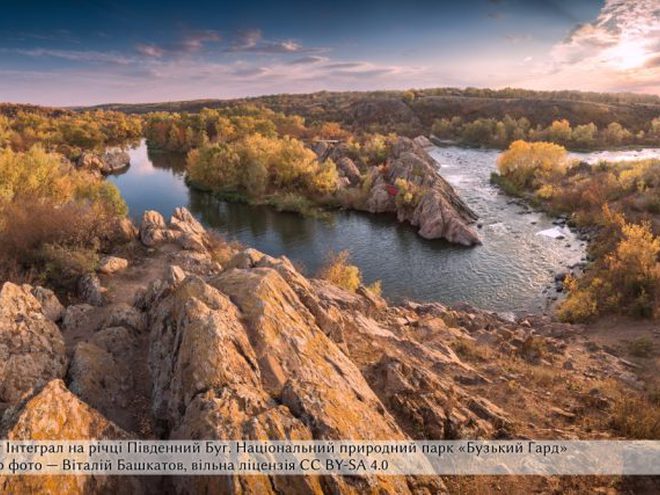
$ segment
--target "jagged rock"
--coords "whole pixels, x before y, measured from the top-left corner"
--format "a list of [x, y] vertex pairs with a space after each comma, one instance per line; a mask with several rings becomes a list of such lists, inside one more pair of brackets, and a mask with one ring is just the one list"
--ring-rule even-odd
[[128, 260], [119, 257], [111, 256], [105, 256], [101, 258], [99, 264], [98, 271], [104, 274], [112, 274], [124, 270], [128, 267]]
[[199, 235], [187, 233], [183, 233], [175, 238], [178, 245], [187, 250], [202, 252], [205, 252], [206, 250], [205, 244], [203, 240]]
[[264, 254], [253, 248], [248, 248], [236, 254], [225, 264], [224, 268], [227, 270], [233, 268], [239, 268], [243, 269], [250, 268], [254, 267], [264, 255]]
[[178, 207], [171, 218], [170, 223], [170, 228], [174, 230], [178, 230], [185, 233], [196, 235], [202, 237], [206, 236], [206, 231], [203, 227], [185, 207]]
[[167, 232], [167, 228], [163, 216], [159, 213], [152, 210], [148, 210], [143, 213], [142, 221], [139, 230], [140, 241], [146, 246], [151, 247], [168, 239]]
[[358, 186], [361, 182], [361, 176], [359, 168], [355, 164], [350, 158], [346, 157], [342, 157], [336, 163], [339, 173], [347, 178], [352, 186]]
[[115, 224], [113, 233], [114, 235], [114, 239], [120, 242], [129, 242], [138, 237], [139, 231], [135, 226], [130, 218], [126, 217], [121, 217]]
[[152, 309], [149, 363], [153, 378], [153, 412], [156, 418], [173, 426], [178, 424], [188, 404], [199, 392], [215, 388], [221, 389], [235, 383], [253, 388], [259, 385], [259, 376], [253, 371], [257, 368], [256, 359], [241, 324], [238, 313], [227, 297], [195, 276], [189, 276], [168, 296]]
[[125, 366], [114, 358], [112, 354], [91, 343], [81, 342], [76, 346], [68, 373], [69, 389], [86, 403], [92, 406], [106, 416], [110, 415], [113, 409], [119, 407], [124, 409], [127, 405], [127, 392], [131, 385], [129, 371]]
[[[275, 404], [270, 398], [256, 389], [240, 386], [214, 391], [207, 391], [195, 397], [186, 409], [186, 414], [178, 428], [171, 435], [171, 439], [217, 439], [238, 438], [252, 440], [272, 439], [313, 440], [311, 432], [301, 421], [291, 415], [287, 407]], [[267, 495], [276, 495], [281, 493], [302, 494], [323, 494], [321, 479], [315, 476], [232, 476], [222, 477], [196, 476], [175, 480], [177, 492], [185, 494], [212, 493]], [[351, 493], [346, 490], [340, 493]]]
[[[61, 380], [52, 380], [40, 391], [22, 403], [6, 412], [0, 426], [0, 437], [12, 440], [124, 440], [128, 438], [128, 434], [69, 392]], [[0, 493], [46, 493], [56, 495], [110, 493], [143, 493], [142, 487], [136, 478], [127, 476], [70, 476], [0, 476]]]
[[0, 402], [16, 403], [22, 395], [54, 378], [59, 378], [65, 375], [67, 363], [65, 352], [64, 340], [57, 326], [45, 315], [41, 304], [31, 293], [32, 288], [28, 285], [20, 286], [6, 282], [0, 291]]
[[[393, 144], [386, 170], [382, 172], [373, 168], [370, 177], [371, 188], [364, 208], [373, 213], [396, 212], [398, 219], [419, 227], [419, 234], [428, 239], [443, 238], [449, 241], [469, 246], [480, 243], [477, 233], [470, 225], [477, 219], [476, 215], [460, 198], [451, 186], [438, 174], [438, 166], [429, 154], [424, 149], [422, 140], [414, 141], [400, 136]], [[419, 196], [416, 204], [405, 205], [396, 203], [396, 197], [398, 193], [397, 180], [404, 180], [417, 187]]]
[[94, 334], [90, 340], [90, 343], [100, 348], [109, 353], [115, 358], [121, 358], [127, 356], [136, 345], [135, 337], [132, 335], [131, 331], [124, 327], [109, 327], [101, 330]]
[[104, 163], [102, 157], [94, 153], [90, 152], [83, 152], [78, 159], [76, 164], [78, 168], [85, 170], [101, 173], [104, 168]]
[[419, 146], [426, 148], [432, 147], [435, 145], [426, 137], [427, 136], [421, 135], [413, 139], [414, 143]]
[[183, 281], [186, 277], [184, 270], [180, 267], [176, 265], [170, 265], [167, 272], [166, 281], [170, 287], [175, 287]]
[[101, 327], [103, 320], [103, 315], [99, 312], [97, 308], [89, 304], [79, 304], [68, 306], [65, 311], [62, 322], [62, 329], [66, 334], [73, 335], [81, 333], [85, 329], [91, 329], [93, 332]]
[[176, 265], [180, 266], [185, 272], [205, 276], [210, 276], [213, 274], [222, 270], [222, 266], [220, 264], [213, 260], [208, 251], [202, 251], [180, 250], [170, 256], [171, 262]]
[[146, 315], [133, 306], [126, 303], [116, 303], [105, 307], [105, 317], [103, 321], [103, 326], [106, 327], [122, 326], [131, 328], [139, 332], [146, 330]]
[[103, 165], [102, 173], [107, 175], [118, 172], [130, 166], [130, 154], [124, 150], [116, 148], [118, 149], [107, 149], [102, 157]]
[[[367, 385], [359, 370], [320, 329], [316, 319], [298, 295], [310, 289], [309, 284], [287, 261], [263, 256], [252, 269], [228, 269], [207, 284], [200, 278], [190, 275], [152, 307], [149, 363], [154, 382], [152, 411], [155, 417], [172, 429], [171, 438], [268, 438], [275, 439], [406, 438]], [[317, 480], [298, 477], [294, 479], [229, 477], [224, 479], [206, 478], [177, 481], [177, 488], [183, 492], [271, 493], [278, 490], [300, 490], [304, 493], [317, 493]], [[390, 477], [369, 477], [361, 479], [331, 478], [337, 493], [372, 491], [377, 488], [394, 493], [410, 493], [404, 478]]]
[[32, 288], [31, 291], [32, 294], [40, 303], [44, 314], [50, 321], [57, 322], [61, 320], [64, 314], [65, 308], [60, 302], [55, 294], [52, 290], [38, 286]]
[[466, 223], [464, 219], [457, 215], [454, 208], [450, 205], [439, 191], [431, 189], [420, 200], [412, 215], [400, 211], [398, 218], [402, 220], [406, 219], [413, 225], [420, 227], [418, 232], [420, 236], [429, 239], [444, 238], [452, 242], [468, 246], [481, 243], [476, 231]]
[[376, 175], [375, 180], [372, 181], [372, 187], [365, 205], [367, 210], [372, 213], [396, 212], [396, 205], [395, 198], [396, 194], [393, 190], [391, 185], [386, 182], [381, 175]]
[[103, 306], [105, 303], [105, 299], [100, 281], [97, 275], [93, 273], [89, 273], [80, 277], [78, 284], [78, 293], [81, 300], [85, 303], [95, 306]]

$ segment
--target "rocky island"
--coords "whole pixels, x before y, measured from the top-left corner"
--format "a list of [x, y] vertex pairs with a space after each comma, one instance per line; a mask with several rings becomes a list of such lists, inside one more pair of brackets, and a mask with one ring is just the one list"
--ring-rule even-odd
[[[443, 178], [438, 170], [438, 165], [426, 150], [434, 145], [422, 135], [414, 139], [400, 137], [392, 144], [390, 153], [384, 167], [371, 167], [366, 169], [364, 181], [361, 177], [361, 172], [352, 159], [348, 157], [345, 146], [341, 144], [329, 145], [324, 142], [318, 143], [313, 147], [321, 162], [331, 158], [337, 165], [340, 178], [340, 188], [361, 188], [366, 191], [366, 197], [360, 202], [354, 203], [340, 202], [342, 206], [365, 210], [371, 213], [394, 213], [400, 222], [407, 222], [419, 229], [419, 235], [427, 239], [444, 239], [450, 242], [470, 246], [481, 243], [477, 234], [470, 224], [476, 221], [478, 217], [456, 193], [450, 184]], [[346, 197], [340, 194], [340, 198]]]

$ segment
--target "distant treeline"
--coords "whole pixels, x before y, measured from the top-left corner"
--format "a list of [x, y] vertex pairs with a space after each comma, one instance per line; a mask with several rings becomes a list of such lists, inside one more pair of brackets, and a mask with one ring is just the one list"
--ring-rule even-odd
[[481, 118], [502, 121], [508, 116], [515, 120], [526, 118], [532, 128], [551, 126], [553, 121], [567, 120], [575, 127], [592, 123], [601, 130], [616, 122], [635, 136], [641, 131], [647, 133], [652, 120], [660, 116], [660, 98], [653, 95], [594, 93], [571, 91], [542, 92], [510, 88], [499, 90], [472, 88], [436, 88], [400, 91], [348, 92], [320, 92], [309, 94], [283, 94], [231, 100], [202, 100], [130, 105], [106, 105], [101, 108], [133, 113], [170, 112], [200, 112], [203, 108], [225, 109], [249, 104], [266, 107], [276, 112], [303, 117], [308, 125], [324, 122], [337, 122], [350, 130], [363, 132], [394, 133], [410, 136], [429, 133], [436, 120], [460, 117], [465, 122], [471, 122]]
[[617, 122], [613, 122], [600, 129], [593, 123], [578, 125], [574, 127], [565, 119], [554, 121], [547, 127], [533, 126], [526, 117], [515, 119], [507, 115], [501, 120], [489, 118], [481, 118], [465, 123], [461, 117], [437, 119], [430, 130], [437, 137], [475, 146], [485, 146], [504, 149], [517, 140], [540, 141], [551, 142], [575, 149], [609, 148], [630, 145], [652, 145], [660, 143], [660, 118], [655, 118], [649, 123], [647, 128], [634, 132], [625, 128]]
[[5, 105], [0, 105], [0, 148], [7, 147], [15, 151], [26, 151], [36, 144], [41, 145], [45, 150], [58, 152], [73, 160], [84, 150], [100, 150], [107, 146], [117, 145], [139, 138], [142, 134], [142, 118], [114, 111], [101, 111], [77, 112], [24, 105]]

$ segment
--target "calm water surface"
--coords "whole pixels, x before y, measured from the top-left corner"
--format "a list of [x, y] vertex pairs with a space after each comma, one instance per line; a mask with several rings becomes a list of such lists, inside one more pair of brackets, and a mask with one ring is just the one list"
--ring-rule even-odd
[[[397, 222], [394, 217], [351, 212], [336, 212], [327, 220], [312, 219], [289, 213], [279, 213], [273, 209], [220, 201], [208, 194], [192, 190], [185, 185], [183, 159], [173, 155], [149, 153], [144, 143], [131, 151], [131, 167], [123, 174], [110, 178], [120, 189], [134, 219], [139, 220], [144, 210], [153, 209], [168, 217], [177, 206], [186, 206], [205, 226], [217, 229], [226, 236], [274, 256], [285, 255], [305, 267], [307, 274], [313, 275], [323, 263], [329, 251], [350, 250], [352, 262], [360, 267], [366, 281], [382, 280], [383, 294], [394, 302], [406, 299], [450, 303], [464, 301], [483, 308], [499, 311], [537, 311], [544, 308], [556, 273], [581, 260], [585, 247], [570, 231], [562, 231], [563, 240], [538, 234], [543, 231], [557, 232], [552, 218], [517, 204], [488, 183], [499, 151], [468, 149], [456, 147], [434, 148], [432, 154], [439, 164], [441, 173], [480, 217], [479, 222], [483, 245], [471, 248], [457, 247], [441, 240], [425, 240], [416, 235], [415, 229]], [[639, 158], [635, 152], [601, 152], [579, 157], [590, 161]], [[658, 149], [652, 156], [660, 156]]]

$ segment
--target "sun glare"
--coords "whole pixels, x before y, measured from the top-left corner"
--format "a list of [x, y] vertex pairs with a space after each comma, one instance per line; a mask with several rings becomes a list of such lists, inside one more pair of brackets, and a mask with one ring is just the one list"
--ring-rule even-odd
[[607, 61], [616, 67], [622, 70], [626, 70], [636, 68], [642, 66], [645, 62], [648, 56], [648, 54], [641, 40], [623, 40], [607, 52]]

